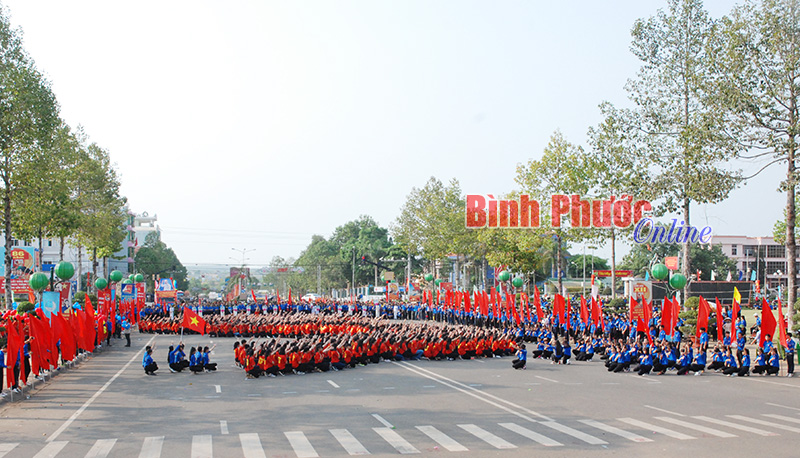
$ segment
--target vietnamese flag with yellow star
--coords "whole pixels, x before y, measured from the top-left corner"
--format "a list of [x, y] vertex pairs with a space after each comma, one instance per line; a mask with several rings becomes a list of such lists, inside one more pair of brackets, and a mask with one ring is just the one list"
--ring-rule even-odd
[[189, 308], [184, 308], [183, 319], [181, 325], [183, 328], [192, 330], [201, 334], [205, 334], [206, 323], [205, 320]]

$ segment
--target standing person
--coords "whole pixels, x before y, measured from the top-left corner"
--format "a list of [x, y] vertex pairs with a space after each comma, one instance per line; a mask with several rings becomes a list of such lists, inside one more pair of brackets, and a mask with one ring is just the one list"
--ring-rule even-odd
[[785, 352], [787, 364], [787, 377], [793, 377], [794, 367], [794, 359], [796, 351], [796, 343], [792, 337], [792, 333], [790, 331], [787, 335], [787, 344], [785, 348]]
[[143, 366], [144, 370], [147, 375], [158, 375], [154, 372], [159, 369], [152, 357], [153, 348], [147, 346], [145, 350], [145, 354], [143, 358]]
[[527, 352], [525, 344], [521, 344], [516, 354], [517, 358], [512, 361], [512, 367], [517, 370], [520, 369], [524, 370], [526, 368]]
[[[7, 348], [5, 342], [0, 348], [0, 392], [4, 387], [4, 377], [7, 366], [5, 360], [5, 352]], [[6, 393], [0, 393], [0, 397], [6, 397]]]
[[121, 323], [121, 327], [126, 339], [126, 343], [125, 347], [131, 347], [130, 332], [131, 325], [127, 318], [124, 318]]

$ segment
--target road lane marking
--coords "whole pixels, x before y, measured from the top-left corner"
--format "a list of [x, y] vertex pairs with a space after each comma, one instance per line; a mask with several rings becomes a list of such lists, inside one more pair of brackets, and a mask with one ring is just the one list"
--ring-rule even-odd
[[780, 429], [796, 433], [800, 433], [800, 428], [797, 428], [777, 423], [761, 420], [754, 418], [747, 417], [742, 415], [727, 415], [727, 417], [733, 418], [738, 420], [745, 421], [773, 428]]
[[435, 427], [427, 425], [428, 426], [416, 426], [417, 429], [422, 432], [430, 438], [449, 451], [453, 452], [460, 451], [468, 451], [468, 449], [453, 439], [437, 429]]
[[155, 437], [146, 437], [144, 440], [142, 449], [139, 455], [139, 458], [159, 458], [161, 454], [162, 447], [164, 439], [164, 436], [157, 436]]
[[215, 389], [216, 394], [217, 393], [221, 393], [221, 385], [214, 385]]
[[220, 420], [220, 426], [221, 434], [224, 435], [228, 435], [229, 433], [229, 431], [227, 421], [223, 420]]
[[632, 377], [635, 379], [650, 383], [651, 384], [660, 384], [661, 382], [657, 380], [655, 380], [649, 377], [641, 376], [640, 376], [636, 374], [626, 374], [627, 376]]
[[616, 420], [626, 423], [639, 427], [643, 429], [655, 432], [680, 440], [691, 440], [696, 438], [691, 436], [672, 430], [648, 423], [631, 418], [619, 418]]
[[20, 444], [18, 443], [2, 443], [4, 444], [0, 444], [0, 458], [2, 458], [12, 450]]
[[192, 439], [191, 454], [191, 458], [212, 458], [213, 456], [212, 435], [195, 435]]
[[624, 438], [638, 443], [647, 442], [651, 442], [653, 440], [642, 436], [625, 430], [590, 419], [578, 420], [580, 422], [593, 427]]
[[56, 456], [66, 445], [69, 441], [51, 441], [41, 450], [33, 457], [36, 458], [52, 458]]
[[340, 388], [340, 386], [338, 384], [331, 380], [327, 380], [327, 384], [328, 383], [335, 388]]
[[306, 437], [302, 431], [289, 431], [283, 433], [288, 440], [298, 458], [315, 458], [319, 456], [310, 442]]
[[539, 422], [544, 425], [592, 445], [604, 445], [608, 443], [596, 437], [570, 427], [553, 421]]
[[523, 436], [545, 446], [562, 446], [563, 444], [543, 435], [523, 427], [514, 423], [499, 423], [500, 426]]
[[478, 438], [498, 449], [509, 449], [516, 448], [518, 447], [505, 440], [473, 424], [460, 424], [458, 426]]
[[423, 388], [435, 388], [435, 386], [431, 385], [427, 385], [423, 386]]
[[749, 432], [763, 436], [779, 436], [779, 434], [774, 432], [768, 431], [761, 429], [722, 420], [717, 419], [705, 416], [694, 416], [693, 418], [725, 426], [747, 432]]
[[371, 415], [385, 426], [385, 427], [390, 428], [394, 428], [394, 426], [378, 414], [373, 414]]
[[800, 419], [774, 414], [763, 414], [761, 415], [781, 420], [800, 424]]
[[[114, 375], [96, 392], [51, 435], [46, 440], [46, 442], [52, 442], [67, 428], [68, 428], [75, 419], [94, 402], [94, 400], [102, 394], [114, 380], [115, 380], [141, 355], [144, 350], [144, 346]], [[146, 346], [150, 346], [155, 338], [155, 335], [147, 342]]]
[[536, 375], [538, 376], [533, 376], [542, 380], [543, 380], [554, 383], [559, 383], [559, 381], [552, 379], [540, 376]]
[[685, 415], [667, 410], [652, 406], [648, 405], [644, 405], [644, 407], [648, 408], [665, 413], [672, 415], [681, 417], [685, 417], [687, 415]]
[[297, 392], [295, 391], [287, 391], [283, 392], [283, 394], [297, 394]]
[[100, 440], [97, 440], [94, 445], [86, 455], [86, 458], [104, 458], [108, 456], [111, 450], [116, 443], [116, 439], [104, 439]]
[[[507, 407], [480, 396], [475, 393], [480, 393], [488, 397], [493, 398], [515, 407], [518, 409], [544, 419], [550, 418], [493, 395], [476, 389], [452, 380], [453, 383], [461, 385], [470, 390], [464, 389], [417, 370], [422, 369], [416, 366], [398, 363], [392, 363], [399, 365], [405, 369], [427, 378], [436, 382], [454, 389], [507, 412], [531, 422], [537, 422], [532, 418], [513, 410]], [[443, 380], [451, 380], [446, 377], [440, 376]]]
[[329, 431], [340, 444], [351, 456], [364, 455], [370, 455], [369, 451], [346, 429], [331, 429]]
[[800, 408], [797, 408], [789, 406], [773, 403], [768, 402], [765, 404], [773, 406], [778, 407], [789, 409], [797, 411], [800, 411]]
[[706, 427], [695, 423], [688, 422], [678, 419], [671, 417], [654, 417], [655, 419], [666, 422], [670, 423], [707, 434], [718, 437], [724, 438], [728, 438], [737, 437], [736, 435], [715, 429]]
[[394, 387], [385, 387], [382, 389], [387, 390], [393, 390], [396, 388]]
[[245, 434], [243, 433], [239, 435], [243, 451], [244, 458], [266, 458], [258, 433], [249, 433]]
[[372, 429], [397, 450], [400, 454], [416, 454], [421, 452], [404, 439], [395, 431], [387, 427], [388, 428], [374, 428]]

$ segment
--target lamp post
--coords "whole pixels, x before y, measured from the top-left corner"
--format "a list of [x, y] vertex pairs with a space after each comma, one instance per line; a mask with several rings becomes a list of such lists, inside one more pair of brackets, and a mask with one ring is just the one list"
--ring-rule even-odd
[[242, 249], [230, 248], [234, 251], [240, 252], [242, 256], [241, 263], [241, 270], [240, 275], [238, 280], [240, 284], [240, 294], [245, 288], [245, 284], [243, 274], [244, 276], [246, 257], [246, 253], [255, 251], [257, 249], [245, 249], [247, 248]]

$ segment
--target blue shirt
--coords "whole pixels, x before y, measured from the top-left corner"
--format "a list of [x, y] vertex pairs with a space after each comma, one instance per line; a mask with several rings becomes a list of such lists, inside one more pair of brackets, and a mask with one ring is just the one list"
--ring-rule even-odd
[[527, 359], [527, 350], [525, 349], [521, 349], [519, 352], [519, 360], [522, 361], [526, 361]]
[[142, 364], [143, 364], [143, 367], [146, 367], [154, 362], [152, 357], [149, 353], [145, 353]]

